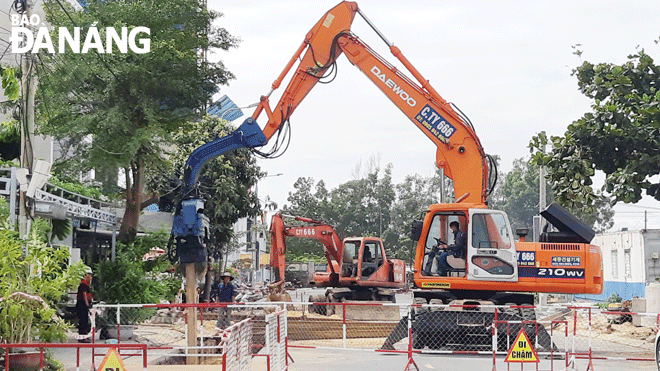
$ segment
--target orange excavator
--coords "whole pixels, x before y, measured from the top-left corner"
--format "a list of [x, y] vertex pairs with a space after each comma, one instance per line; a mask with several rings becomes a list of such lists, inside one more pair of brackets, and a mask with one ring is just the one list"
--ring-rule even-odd
[[[245, 147], [264, 157], [274, 157], [285, 146], [290, 128], [289, 120], [296, 108], [317, 83], [332, 74], [337, 60], [342, 54], [384, 93], [436, 147], [435, 163], [453, 182], [455, 202], [431, 205], [423, 213], [423, 220], [413, 224], [412, 240], [417, 241], [414, 264], [414, 293], [416, 302], [432, 302], [449, 303], [457, 300], [470, 304], [533, 304], [533, 293], [565, 293], [598, 294], [602, 292], [603, 279], [600, 248], [589, 244], [594, 235], [593, 231], [554, 203], [541, 214], [557, 231], [545, 230], [538, 238], [539, 242], [525, 242], [524, 232], [519, 233], [520, 241], [516, 241], [505, 212], [487, 209], [486, 198], [494, 185], [489, 183], [490, 173], [496, 173], [494, 162], [486, 154], [469, 119], [452, 104], [445, 101], [403, 55], [366, 17], [355, 2], [343, 1], [323, 15], [307, 34], [300, 46], [271, 86], [271, 91], [261, 98], [256, 110], [230, 135], [212, 141], [196, 149], [189, 157], [184, 170], [184, 196], [175, 213], [172, 235], [177, 247], [177, 254], [182, 262], [205, 260], [204, 249], [203, 205], [197, 194], [195, 185], [200, 168], [207, 160], [229, 150]], [[356, 14], [360, 15], [388, 46], [390, 51], [407, 70], [412, 77], [390, 64], [349, 30]], [[460, 231], [466, 236], [465, 251], [453, 262], [447, 259], [450, 268], [438, 274], [437, 266], [442, 260], [434, 257], [432, 248], [455, 244], [450, 225], [458, 222]], [[297, 62], [291, 78], [277, 103], [272, 108], [268, 97], [278, 88]], [[261, 130], [256, 121], [264, 113], [267, 121]], [[423, 326], [438, 319], [423, 320], [423, 316], [416, 319]], [[466, 327], [476, 328], [474, 320], [470, 320]], [[262, 149], [270, 141], [272, 145], [270, 150]], [[426, 342], [419, 340], [418, 345], [423, 347]]]
[[[375, 237], [352, 237], [346, 238], [342, 241], [331, 226], [321, 221], [297, 216], [287, 216], [279, 213], [272, 216], [270, 227], [271, 244], [270, 249], [270, 266], [274, 268], [276, 281], [282, 281], [285, 275], [286, 237], [315, 239], [322, 244], [324, 255], [327, 260], [327, 267], [326, 272], [316, 272], [314, 276], [313, 285], [317, 287], [332, 287], [325, 293], [325, 299], [316, 301], [339, 302], [346, 300], [370, 300], [395, 302], [395, 293], [392, 289], [404, 287], [405, 283], [405, 263], [401, 260], [387, 258], [385, 250], [381, 240]], [[298, 225], [284, 223], [284, 216], [297, 221]]]

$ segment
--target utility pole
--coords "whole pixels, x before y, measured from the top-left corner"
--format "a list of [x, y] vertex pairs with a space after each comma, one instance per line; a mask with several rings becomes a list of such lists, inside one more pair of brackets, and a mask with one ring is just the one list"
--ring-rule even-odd
[[440, 169], [440, 194], [439, 203], [444, 203], [444, 195], [445, 191], [444, 186], [445, 185], [444, 180], [444, 167], [443, 167], [441, 168]]
[[[539, 215], [546, 207], [546, 170], [545, 166], [541, 165], [539, 171]], [[539, 293], [539, 305], [543, 306], [547, 305], [547, 293]], [[542, 218], [540, 218], [539, 229], [541, 232], [543, 229], [543, 225], [545, 224]], [[541, 147], [541, 152], [545, 155], [545, 146]], [[545, 135], [544, 131], [540, 132]]]
[[[21, 80], [21, 93], [22, 99], [21, 104], [22, 112], [20, 125], [21, 131], [21, 141], [20, 164], [21, 168], [25, 168], [32, 172], [33, 156], [33, 148], [32, 148], [34, 129], [34, 119], [35, 83], [33, 73], [33, 61], [31, 52], [26, 52], [21, 57], [21, 69], [22, 73]], [[27, 215], [25, 192], [19, 191], [19, 234], [21, 238], [27, 238], [28, 230]], [[31, 19], [33, 5], [29, 0], [26, 4], [25, 15], [24, 19]], [[31, 27], [28, 24], [23, 27]]]
[[[191, 304], [196, 303], [197, 289], [197, 282], [195, 268], [195, 263], [185, 263], [186, 275], [186, 284], [185, 288], [186, 298], [186, 303]], [[187, 314], [187, 344], [189, 347], [193, 347], [197, 346], [197, 308], [192, 306], [186, 308]], [[198, 357], [189, 355], [186, 359], [186, 365], [198, 365]], [[198, 352], [196, 350], [191, 350], [193, 354]]]

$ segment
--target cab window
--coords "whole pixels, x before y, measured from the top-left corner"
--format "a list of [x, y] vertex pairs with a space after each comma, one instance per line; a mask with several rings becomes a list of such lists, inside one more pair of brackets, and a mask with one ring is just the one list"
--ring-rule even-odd
[[511, 248], [513, 242], [508, 230], [506, 220], [504, 216], [500, 214], [495, 214], [485, 213], [483, 214], [474, 214], [472, 220], [472, 247], [476, 248], [505, 249]]
[[347, 242], [344, 244], [343, 255], [343, 262], [353, 262], [353, 260], [357, 259], [357, 255], [359, 244], [360, 243], [354, 242]]
[[462, 214], [455, 214], [457, 213], [445, 214], [439, 213], [434, 216], [429, 229], [425, 243], [425, 250], [428, 252], [437, 243], [436, 238], [437, 238], [450, 245], [455, 243], [453, 234], [449, 226], [451, 222], [455, 221], [459, 222], [460, 230], [465, 232], [467, 229], [466, 217]]

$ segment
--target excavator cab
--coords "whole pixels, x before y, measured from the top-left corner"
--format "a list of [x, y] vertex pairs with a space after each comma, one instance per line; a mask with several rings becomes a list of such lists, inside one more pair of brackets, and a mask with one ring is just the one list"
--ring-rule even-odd
[[377, 263], [378, 259], [382, 261], [382, 256], [380, 250], [380, 244], [376, 241], [369, 241], [365, 240], [363, 243], [362, 259], [362, 263], [360, 271], [362, 277], [368, 277], [375, 272], [379, 265]]
[[[506, 216], [503, 212], [481, 208], [467, 208], [463, 210], [439, 210], [434, 213], [427, 215], [424, 225], [429, 225], [425, 233], [419, 233], [424, 242], [423, 259], [421, 273], [423, 277], [437, 277], [438, 265], [438, 258], [445, 248], [451, 253], [446, 257], [449, 267], [448, 277], [466, 278], [472, 280], [517, 281], [517, 256], [510, 226]], [[458, 222], [460, 232], [467, 235], [467, 246], [459, 247], [450, 225]]]
[[366, 278], [372, 275], [383, 263], [383, 254], [381, 250], [382, 246], [378, 240], [369, 240], [361, 238], [353, 239], [349, 238], [344, 241], [343, 247], [341, 271], [341, 277], [358, 277], [358, 271], [360, 277]]
[[357, 274], [357, 266], [359, 249], [360, 245], [359, 241], [346, 241], [344, 244], [342, 256], [341, 277], [355, 277]]
[[[432, 275], [439, 270], [437, 257], [449, 246], [456, 245], [455, 237], [450, 226], [451, 223], [458, 222], [460, 231], [465, 233], [467, 230], [467, 218], [464, 213], [458, 212], [443, 212], [434, 214], [426, 239], [423, 266], [423, 275]], [[461, 247], [462, 252], [457, 250], [447, 256], [447, 262], [450, 267], [449, 276], [465, 276], [466, 266], [465, 249]]]

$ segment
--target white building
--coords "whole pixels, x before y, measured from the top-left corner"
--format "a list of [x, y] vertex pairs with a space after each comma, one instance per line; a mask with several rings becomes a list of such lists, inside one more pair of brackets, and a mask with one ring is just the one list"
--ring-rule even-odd
[[[260, 283], [270, 279], [270, 270], [268, 267], [268, 253], [267, 246], [268, 230], [266, 224], [258, 217], [255, 223], [254, 218], [241, 218], [233, 225], [234, 237], [230, 245], [235, 248], [227, 256], [227, 267], [236, 261], [243, 259], [250, 259], [251, 263], [250, 268], [244, 269], [241, 273], [241, 277], [243, 281]], [[257, 259], [259, 262], [259, 268], [255, 269]]]
[[[585, 298], [603, 300], [615, 293], [625, 300], [631, 299], [635, 296], [644, 297], [646, 284], [660, 281], [660, 230], [650, 230], [626, 231], [602, 233], [595, 236], [591, 244], [601, 247], [604, 286], [602, 295], [589, 295]], [[580, 299], [584, 296], [575, 295]]]

